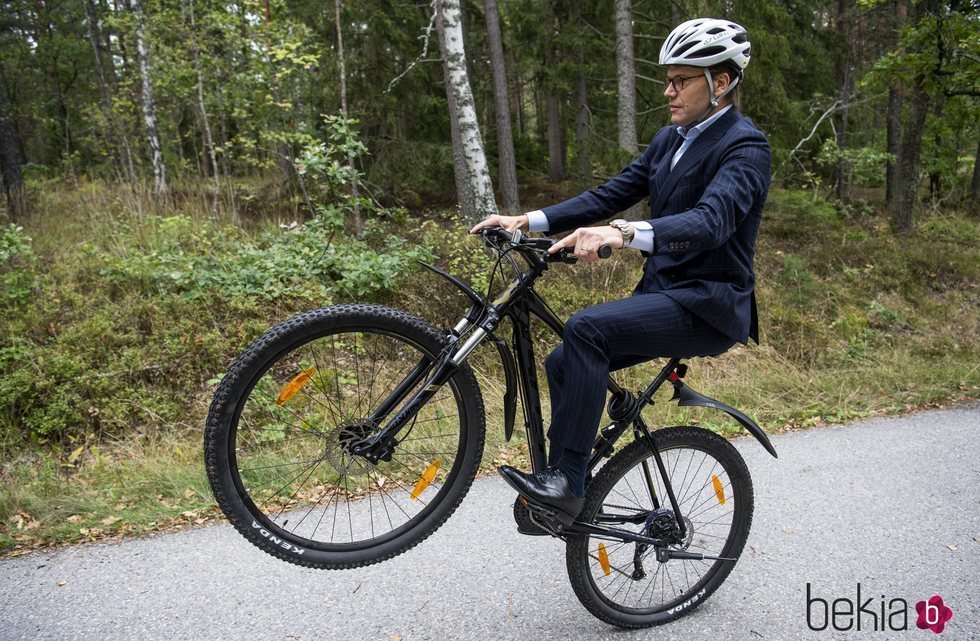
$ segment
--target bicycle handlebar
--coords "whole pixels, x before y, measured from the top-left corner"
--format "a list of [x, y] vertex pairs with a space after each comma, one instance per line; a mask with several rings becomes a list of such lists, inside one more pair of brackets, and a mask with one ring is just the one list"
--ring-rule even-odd
[[[483, 239], [489, 246], [499, 249], [494, 240], [503, 241], [518, 249], [531, 252], [546, 262], [560, 262], [573, 265], [578, 259], [571, 252], [569, 248], [564, 248], [553, 254], [548, 253], [548, 249], [558, 241], [553, 238], [533, 238], [527, 235], [519, 229], [511, 232], [501, 227], [487, 227], [482, 230]], [[602, 245], [597, 252], [601, 259], [608, 259], [612, 254], [612, 248], [607, 245]]]

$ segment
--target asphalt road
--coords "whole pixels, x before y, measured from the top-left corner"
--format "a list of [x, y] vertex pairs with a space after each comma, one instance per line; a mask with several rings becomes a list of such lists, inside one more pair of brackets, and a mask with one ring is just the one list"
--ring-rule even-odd
[[[275, 560], [250, 545], [228, 526], [215, 526], [118, 544], [91, 545], [0, 561], [0, 640], [112, 640], [307, 640], [526, 639], [786, 640], [795, 639], [980, 639], [980, 405], [803, 431], [773, 438], [781, 458], [773, 459], [751, 439], [736, 441], [752, 472], [756, 494], [755, 518], [746, 550], [729, 579], [702, 607], [672, 624], [642, 631], [620, 631], [593, 618], [577, 601], [565, 573], [563, 545], [556, 540], [518, 536], [511, 519], [511, 491], [497, 478], [478, 479], [459, 510], [442, 529], [418, 547], [389, 562], [358, 570], [335, 572], [307, 570]], [[856, 600], [858, 583], [867, 609], [880, 613], [883, 599], [888, 616], [901, 607], [892, 598], [908, 602], [908, 630], [900, 631], [871, 629], [872, 617], [863, 614], [861, 631], [808, 630], [806, 585], [814, 598]], [[916, 628], [915, 602], [939, 595], [954, 613], [942, 635]], [[815, 601], [810, 622], [820, 627], [825, 621]], [[855, 623], [854, 617], [840, 616], [838, 624]]]

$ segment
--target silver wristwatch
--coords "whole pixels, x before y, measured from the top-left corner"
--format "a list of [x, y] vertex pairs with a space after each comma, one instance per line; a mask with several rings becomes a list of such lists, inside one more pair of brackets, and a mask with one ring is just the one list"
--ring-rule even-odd
[[634, 228], [624, 219], [616, 219], [609, 222], [610, 226], [616, 227], [622, 233], [623, 241], [623, 248], [629, 247], [634, 237]]

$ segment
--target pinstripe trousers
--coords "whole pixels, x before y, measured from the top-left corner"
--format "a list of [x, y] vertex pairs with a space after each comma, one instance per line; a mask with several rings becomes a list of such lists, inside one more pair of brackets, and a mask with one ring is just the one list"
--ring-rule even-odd
[[545, 358], [553, 418], [548, 433], [550, 442], [549, 464], [554, 465], [564, 450], [579, 454], [590, 453], [604, 409], [609, 372], [660, 357], [688, 357], [718, 354], [730, 348], [736, 341], [726, 336], [661, 292], [635, 294], [625, 299], [603, 303], [578, 312], [564, 325], [563, 342]]

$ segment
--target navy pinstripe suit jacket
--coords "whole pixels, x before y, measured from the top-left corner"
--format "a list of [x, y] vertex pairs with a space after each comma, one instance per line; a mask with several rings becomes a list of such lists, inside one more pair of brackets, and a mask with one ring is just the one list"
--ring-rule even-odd
[[754, 246], [771, 177], [771, 156], [767, 137], [733, 107], [696, 138], [672, 170], [670, 160], [683, 141], [673, 125], [661, 129], [641, 156], [605, 184], [556, 205], [543, 209], [552, 232], [569, 230], [602, 221], [649, 196], [651, 223], [655, 236], [654, 250], [646, 259], [643, 276], [634, 293], [662, 292], [727, 336], [745, 344], [750, 337], [758, 342], [758, 324], [754, 293]]

